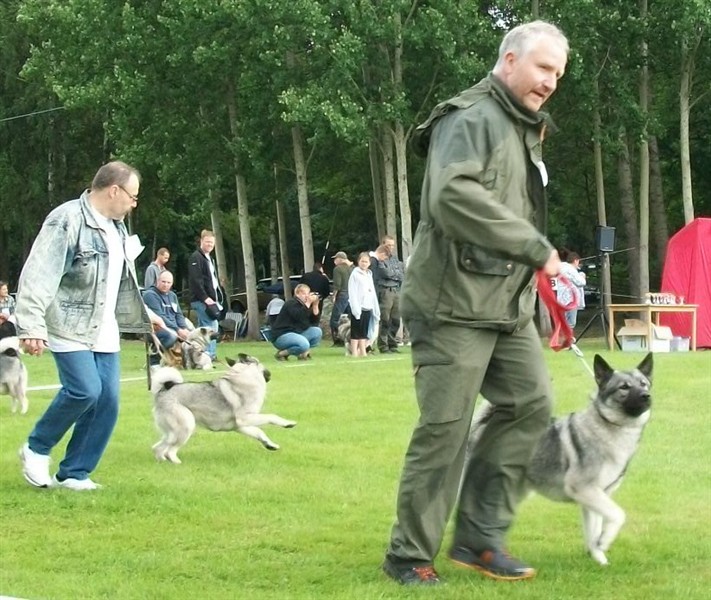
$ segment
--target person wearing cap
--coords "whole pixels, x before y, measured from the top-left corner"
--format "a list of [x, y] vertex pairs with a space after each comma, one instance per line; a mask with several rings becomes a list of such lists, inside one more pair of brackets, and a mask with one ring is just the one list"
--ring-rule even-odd
[[353, 265], [345, 252], [341, 251], [332, 256], [335, 266], [333, 272], [333, 283], [334, 303], [329, 323], [334, 347], [344, 345], [344, 341], [339, 338], [338, 333], [338, 325], [341, 315], [348, 310], [349, 303], [348, 290], [348, 284]]

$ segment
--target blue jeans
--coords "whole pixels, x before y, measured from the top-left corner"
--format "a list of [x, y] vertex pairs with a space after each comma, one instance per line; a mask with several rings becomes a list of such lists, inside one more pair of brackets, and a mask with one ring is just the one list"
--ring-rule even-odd
[[300, 333], [289, 332], [281, 335], [271, 343], [279, 350], [288, 350], [289, 355], [300, 355], [306, 352], [311, 348], [317, 346], [321, 340], [323, 332], [320, 327], [312, 326]]
[[[205, 304], [199, 301], [193, 301], [190, 306], [196, 311], [198, 318], [198, 327], [208, 327], [217, 333], [218, 329], [218, 322], [212, 318], [207, 314]], [[206, 349], [206, 351], [214, 361], [217, 357], [216, 350], [217, 343], [216, 340], [211, 340]]]
[[332, 331], [337, 329], [340, 316], [348, 309], [349, 305], [348, 292], [337, 292], [329, 323], [330, 328]]
[[88, 351], [53, 353], [62, 386], [34, 428], [28, 439], [30, 449], [39, 454], [48, 455], [73, 425], [74, 429], [66, 449], [65, 457], [59, 465], [57, 476], [60, 480], [68, 478], [86, 479], [98, 464], [105, 450], [118, 418], [120, 375], [120, 353], [96, 353]]
[[178, 335], [174, 330], [170, 329], [160, 329], [155, 332], [155, 334], [163, 348], [168, 349], [172, 348], [178, 340]]
[[568, 325], [572, 328], [576, 327], [578, 309], [574, 309], [565, 312], [565, 319]]

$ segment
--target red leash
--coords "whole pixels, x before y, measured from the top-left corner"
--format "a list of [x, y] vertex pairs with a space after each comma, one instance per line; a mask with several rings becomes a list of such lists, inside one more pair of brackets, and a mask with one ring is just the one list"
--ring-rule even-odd
[[[553, 331], [551, 335], [549, 345], [554, 351], [558, 351], [571, 347], [574, 341], [573, 331], [565, 319], [565, 312], [576, 307], [577, 303], [574, 295], [570, 304], [564, 306], [558, 303], [555, 292], [552, 288], [550, 278], [540, 270], [536, 273], [538, 293], [546, 306], [551, 316], [553, 323]], [[572, 284], [563, 276], [558, 276], [558, 284], [572, 287]]]

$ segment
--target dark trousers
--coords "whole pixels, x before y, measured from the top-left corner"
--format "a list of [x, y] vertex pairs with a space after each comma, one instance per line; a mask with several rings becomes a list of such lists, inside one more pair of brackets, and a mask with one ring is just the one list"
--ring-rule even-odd
[[[516, 333], [452, 326], [431, 327], [422, 321], [405, 320], [410, 332], [417, 399], [421, 413], [406, 454], [397, 500], [397, 519], [392, 531], [388, 555], [394, 561], [431, 564], [440, 549], [446, 525], [459, 492], [459, 502], [454, 533], [454, 544], [468, 547], [476, 551], [504, 548], [504, 538], [513, 520], [516, 508], [524, 493], [525, 470], [535, 445], [547, 426], [551, 412], [551, 387], [539, 337], [532, 322]], [[494, 407], [494, 412], [473, 449], [465, 472], [464, 465], [475, 400], [480, 392]]]
[[397, 348], [397, 336], [400, 325], [400, 306], [399, 304], [400, 290], [395, 288], [380, 288], [377, 292], [380, 310], [380, 323], [378, 337], [378, 348], [381, 352], [395, 348]]
[[340, 317], [343, 313], [347, 311], [349, 307], [348, 298], [348, 292], [344, 291], [339, 291], [336, 295], [330, 318], [329, 324], [331, 331], [337, 330]]

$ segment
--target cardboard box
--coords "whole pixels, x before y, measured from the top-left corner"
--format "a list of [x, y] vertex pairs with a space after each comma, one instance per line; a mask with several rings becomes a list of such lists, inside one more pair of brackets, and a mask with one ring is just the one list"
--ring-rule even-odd
[[[635, 319], [625, 319], [625, 324], [617, 333], [617, 337], [623, 351], [648, 351], [647, 344], [647, 324], [641, 320]], [[670, 352], [673, 335], [669, 327], [652, 325], [652, 335], [651, 352]]]

